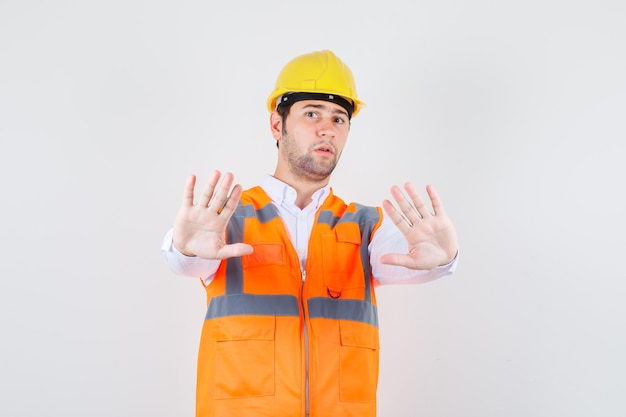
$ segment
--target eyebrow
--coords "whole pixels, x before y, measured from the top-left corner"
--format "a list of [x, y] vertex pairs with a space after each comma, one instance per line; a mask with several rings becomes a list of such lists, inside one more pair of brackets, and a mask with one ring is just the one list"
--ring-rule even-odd
[[301, 108], [304, 110], [310, 107], [317, 109], [323, 109], [331, 112], [335, 114], [341, 114], [347, 117], [349, 117], [347, 112], [341, 108], [332, 108], [331, 110], [331, 107], [323, 104], [307, 104]]

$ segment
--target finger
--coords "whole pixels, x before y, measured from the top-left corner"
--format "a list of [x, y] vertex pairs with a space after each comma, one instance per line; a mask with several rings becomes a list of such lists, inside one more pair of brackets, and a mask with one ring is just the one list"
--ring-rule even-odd
[[208, 206], [213, 211], [219, 214], [225, 205], [228, 199], [230, 191], [234, 178], [232, 173], [226, 173], [223, 177], [219, 186]]
[[410, 229], [411, 225], [409, 223], [393, 205], [389, 200], [385, 200], [382, 202], [382, 206], [385, 212], [388, 216], [398, 228], [402, 234], [406, 234]]
[[193, 206], [194, 193], [194, 189], [196, 180], [196, 175], [190, 175], [187, 179], [184, 190], [183, 195], [182, 206]]
[[424, 218], [432, 216], [432, 214], [429, 210], [414, 186], [410, 182], [406, 182], [404, 187], [412, 201], [415, 208], [421, 217]]
[[242, 187], [238, 184], [233, 187], [233, 189], [227, 200], [219, 212], [219, 213], [224, 219], [227, 222], [234, 213], [238, 205], [238, 203], [242, 193]]
[[401, 190], [396, 186], [391, 186], [391, 193], [398, 205], [400, 209], [408, 221], [409, 225], [415, 224], [421, 220], [421, 216], [416, 210], [414, 206], [405, 197]]
[[428, 193], [435, 215], [442, 216], [440, 215], [445, 215], [445, 211], [441, 200], [434, 186], [428, 185], [426, 189]]
[[210, 201], [213, 197], [214, 191], [217, 184], [221, 175], [221, 174], [217, 169], [210, 174], [208, 179], [204, 187], [201, 195], [198, 202], [198, 205], [204, 207], [208, 206]]

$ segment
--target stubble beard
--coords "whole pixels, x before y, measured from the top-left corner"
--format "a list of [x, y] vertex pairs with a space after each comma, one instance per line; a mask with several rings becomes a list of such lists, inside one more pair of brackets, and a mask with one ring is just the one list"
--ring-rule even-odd
[[339, 155], [333, 153], [332, 157], [326, 161], [318, 162], [314, 156], [309, 153], [302, 153], [298, 147], [295, 140], [283, 129], [281, 147], [286, 156], [290, 171], [298, 178], [311, 182], [317, 182], [325, 180], [329, 177], [336, 167]]

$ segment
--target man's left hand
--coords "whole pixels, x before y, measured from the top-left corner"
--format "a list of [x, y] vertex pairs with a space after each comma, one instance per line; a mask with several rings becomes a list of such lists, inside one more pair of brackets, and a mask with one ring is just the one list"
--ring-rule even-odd
[[426, 270], [450, 263], [456, 256], [458, 249], [458, 241], [456, 231], [453, 224], [446, 214], [441, 201], [434, 187], [430, 185], [426, 187], [427, 192], [431, 202], [433, 213], [426, 205], [413, 185], [408, 182], [403, 186], [410, 200], [406, 198], [398, 186], [391, 186], [391, 193], [398, 206], [399, 210], [388, 200], [384, 200], [382, 204], [384, 210], [405, 237], [408, 243], [408, 254], [386, 254], [381, 257], [381, 263], [402, 266], [412, 269]]

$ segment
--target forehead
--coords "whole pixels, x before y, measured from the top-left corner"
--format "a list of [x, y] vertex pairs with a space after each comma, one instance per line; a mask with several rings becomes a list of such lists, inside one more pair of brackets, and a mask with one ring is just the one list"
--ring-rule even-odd
[[347, 116], [347, 111], [341, 106], [335, 103], [327, 101], [321, 100], [301, 100], [293, 104], [292, 107], [294, 110], [303, 109], [301, 110], [312, 109], [317, 109], [325, 111], [332, 113], [338, 113], [343, 114]]

